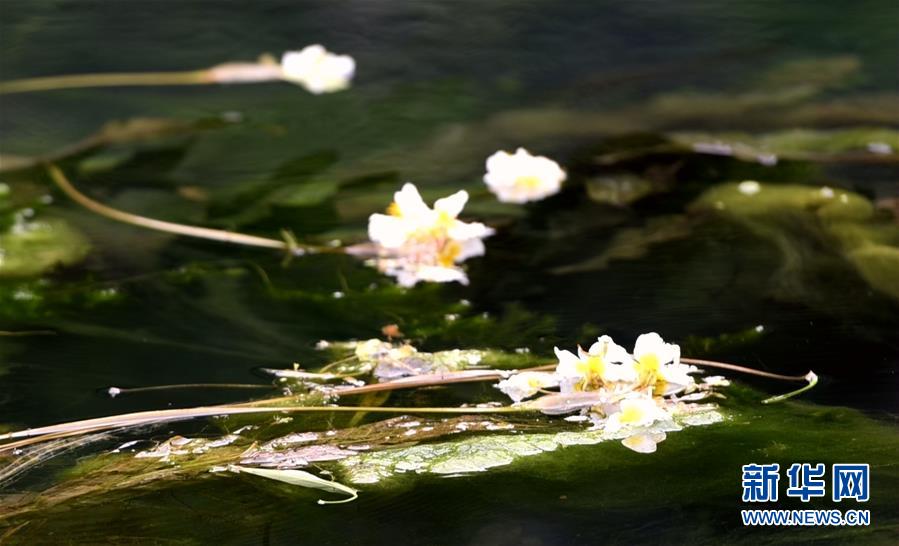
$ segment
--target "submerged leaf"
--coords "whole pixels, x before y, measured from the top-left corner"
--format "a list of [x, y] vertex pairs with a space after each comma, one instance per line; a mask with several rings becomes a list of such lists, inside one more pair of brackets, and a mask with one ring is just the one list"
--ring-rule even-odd
[[888, 219], [879, 217], [870, 201], [861, 195], [841, 189], [795, 185], [783, 185], [745, 181], [718, 185], [708, 190], [691, 205], [692, 211], [713, 211], [717, 215], [740, 223], [760, 237], [769, 241], [781, 251], [784, 264], [778, 274], [783, 294], [807, 295], [812, 280], [829, 276], [813, 270], [844, 259], [870, 285], [893, 297], [899, 297], [895, 281], [899, 273], [899, 228]]
[[89, 250], [89, 244], [81, 233], [64, 221], [59, 219], [32, 221], [20, 218], [11, 228], [0, 234], [0, 277], [21, 277], [38, 275], [59, 265], [69, 265], [77, 263], [85, 257]]
[[344, 459], [339, 463], [347, 480], [353, 483], [374, 483], [401, 473], [426, 473], [446, 475], [485, 471], [494, 467], [508, 465], [521, 458], [553, 451], [561, 447], [598, 444], [606, 441], [626, 439], [636, 434], [647, 434], [661, 442], [662, 433], [681, 430], [685, 426], [707, 425], [722, 422], [725, 418], [724, 413], [712, 406], [695, 406], [688, 412], [675, 415], [676, 422], [658, 422], [650, 426], [637, 429], [621, 429], [611, 432], [602, 429], [545, 433], [532, 433], [476, 436], [453, 442], [432, 443], [410, 447], [366, 453]]
[[886, 128], [856, 128], [835, 130], [789, 130], [757, 135], [742, 133], [673, 133], [669, 135], [676, 143], [685, 145], [696, 152], [717, 155], [731, 156], [739, 159], [766, 164], [776, 163], [780, 159], [823, 161], [878, 160], [887, 161], [899, 161], [899, 131]]
[[235, 465], [229, 465], [228, 470], [235, 473], [245, 473], [298, 486], [318, 489], [330, 492], [347, 494], [349, 498], [338, 501], [327, 501], [319, 499], [317, 504], [335, 504], [349, 502], [358, 498], [358, 490], [333, 481], [324, 480], [310, 473], [300, 470], [283, 470], [254, 468]]

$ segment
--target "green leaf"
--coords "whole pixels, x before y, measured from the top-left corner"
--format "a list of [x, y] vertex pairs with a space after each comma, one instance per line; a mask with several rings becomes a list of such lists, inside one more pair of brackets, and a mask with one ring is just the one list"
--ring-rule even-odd
[[622, 429], [612, 433], [602, 430], [581, 430], [545, 433], [505, 434], [481, 435], [454, 441], [418, 445], [412, 447], [370, 452], [343, 459], [339, 463], [347, 480], [353, 483], [374, 483], [404, 473], [451, 475], [476, 472], [483, 472], [495, 467], [508, 465], [522, 458], [554, 451], [567, 446], [598, 444], [612, 440], [623, 440], [638, 434], [657, 434], [680, 430], [684, 427], [715, 424], [725, 420], [725, 414], [711, 406], [701, 406], [697, 411], [676, 416], [676, 422], [660, 422], [638, 429]]
[[9, 277], [22, 277], [38, 275], [61, 265], [66, 266], [80, 262], [89, 252], [90, 246], [82, 234], [63, 220], [55, 219], [32, 221], [21, 218], [11, 227], [0, 235], [0, 278]]
[[801, 129], [781, 131], [756, 135], [745, 133], [699, 133], [677, 132], [669, 135], [675, 143], [687, 146], [694, 151], [735, 157], [742, 160], [768, 164], [781, 159], [820, 161], [867, 160], [896, 161], [899, 148], [899, 131], [887, 128], [863, 127], [850, 129], [830, 130], [811, 130]]
[[829, 277], [828, 273], [813, 270], [831, 266], [835, 259], [854, 268], [865, 281], [885, 294], [899, 299], [895, 281], [899, 276], [899, 228], [892, 222], [877, 215], [871, 202], [861, 195], [846, 190], [809, 186], [745, 182], [718, 185], [706, 191], [689, 207], [694, 211], [712, 211], [719, 216], [742, 224], [760, 237], [769, 241], [782, 252], [783, 267], [778, 273], [785, 288], [796, 294], [802, 294], [813, 285], [809, 280]]

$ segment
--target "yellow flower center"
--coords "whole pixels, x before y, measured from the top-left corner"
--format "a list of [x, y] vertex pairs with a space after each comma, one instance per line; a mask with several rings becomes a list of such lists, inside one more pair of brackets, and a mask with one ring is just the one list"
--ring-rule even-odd
[[643, 407], [639, 405], [628, 405], [626, 406], [622, 405], [619, 420], [621, 423], [626, 424], [638, 423], [645, 419], [646, 414]]
[[435, 223], [435, 228], [444, 229], [449, 229], [455, 221], [455, 218], [450, 215], [444, 211], [440, 211], [438, 214], [438, 217]]
[[456, 258], [461, 254], [461, 245], [457, 242], [449, 239], [443, 246], [438, 254], [438, 263], [443, 267], [452, 267], [455, 263]]
[[541, 181], [539, 177], [535, 176], [519, 176], [515, 181], [515, 185], [527, 189], [533, 189], [537, 188], [541, 185]]
[[401, 208], [399, 204], [395, 202], [391, 202], [386, 211], [388, 215], [396, 217], [402, 217], [402, 212]]
[[667, 384], [661, 376], [661, 365], [658, 356], [652, 353], [641, 355], [637, 362], [637, 369], [639, 381], [642, 385], [650, 386], [654, 386], [654, 394], [660, 395], [664, 393]]
[[577, 369], [578, 374], [583, 375], [584, 379], [578, 384], [579, 390], [591, 390], [600, 388], [602, 385], [602, 379], [605, 369], [605, 363], [601, 356], [589, 355], [586, 360], [581, 360], [578, 362]]

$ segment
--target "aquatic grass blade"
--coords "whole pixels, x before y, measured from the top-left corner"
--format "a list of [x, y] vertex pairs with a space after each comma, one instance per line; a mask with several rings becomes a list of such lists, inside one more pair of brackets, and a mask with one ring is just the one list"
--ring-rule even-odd
[[317, 500], [319, 505], [347, 503], [358, 498], [358, 491], [352, 488], [337, 482], [325, 480], [305, 471], [292, 469], [286, 470], [255, 468], [236, 465], [229, 465], [228, 470], [235, 473], [245, 473], [302, 487], [313, 488], [330, 492], [346, 494], [349, 498], [335, 501]]

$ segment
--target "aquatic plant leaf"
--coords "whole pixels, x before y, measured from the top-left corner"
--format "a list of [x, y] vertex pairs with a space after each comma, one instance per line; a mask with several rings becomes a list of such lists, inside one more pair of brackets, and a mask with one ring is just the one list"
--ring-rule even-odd
[[899, 300], [899, 248], [892, 246], [871, 244], [850, 251], [845, 255], [855, 266], [861, 275], [870, 285]]
[[899, 161], [899, 130], [871, 127], [833, 130], [814, 130], [798, 129], [753, 135], [745, 133], [697, 133], [677, 132], [668, 134], [673, 141], [699, 153], [729, 156], [743, 160], [767, 164], [775, 163], [780, 159], [816, 161]]
[[652, 182], [644, 178], [631, 174], [600, 176], [590, 179], [585, 182], [588, 197], [593, 201], [621, 206], [630, 204], [656, 191]]
[[631, 260], [644, 257], [649, 253], [653, 245], [685, 238], [691, 233], [691, 220], [684, 215], [667, 215], [648, 219], [644, 226], [619, 229], [604, 249], [597, 255], [573, 264], [559, 266], [552, 269], [552, 273], [560, 275], [605, 269], [613, 262], [619, 260]]
[[319, 499], [317, 504], [334, 504], [354, 501], [358, 496], [358, 491], [352, 488], [334, 481], [325, 480], [305, 471], [292, 469], [286, 470], [255, 468], [236, 465], [230, 465], [227, 470], [237, 473], [245, 473], [302, 487], [313, 488], [335, 493], [347, 494], [349, 498], [338, 501], [328, 501]]
[[[302, 217], [312, 215], [315, 224], [328, 224], [333, 218], [332, 206], [330, 202], [337, 192], [338, 184], [334, 179], [318, 176], [321, 171], [336, 162], [336, 155], [332, 152], [324, 151], [292, 159], [281, 165], [266, 177], [242, 182], [216, 191], [212, 194], [209, 213], [213, 223], [229, 226], [254, 224], [268, 219], [286, 221], [281, 227], [302, 228], [307, 224], [294, 224], [299, 221], [307, 222]], [[282, 216], [277, 215], [279, 209], [288, 209]], [[297, 209], [301, 209], [305, 214], [299, 215]]]
[[861, 60], [857, 56], [851, 55], [840, 55], [829, 57], [822, 57], [800, 58], [784, 62], [773, 66], [761, 76], [758, 87], [762, 89], [779, 88], [786, 88], [796, 86], [812, 86], [817, 89], [823, 89], [842, 86], [859, 73], [862, 66]]
[[724, 413], [713, 406], [699, 406], [694, 411], [678, 415], [675, 422], [658, 422], [648, 427], [632, 430], [624, 429], [614, 432], [608, 432], [603, 429], [541, 433], [482, 435], [451, 442], [432, 443], [403, 448], [364, 453], [342, 460], [338, 463], [346, 480], [356, 484], [375, 483], [400, 474], [409, 473], [426, 473], [442, 475], [452, 475], [485, 471], [491, 468], [508, 465], [523, 457], [534, 456], [568, 446], [597, 444], [608, 441], [626, 439], [637, 433], [654, 434], [680, 430], [684, 427], [706, 425], [722, 422], [726, 418]]
[[746, 181], [742, 183], [721, 184], [706, 191], [689, 206], [692, 211], [712, 211], [720, 217], [731, 219], [749, 228], [752, 232], [774, 244], [783, 254], [783, 266], [777, 274], [785, 293], [808, 294], [811, 286], [807, 281], [824, 275], [811, 273], [814, 268], [823, 266], [828, 257], [837, 257], [849, 264], [872, 286], [886, 294], [897, 297], [895, 278], [899, 278], [899, 226], [875, 213], [874, 205], [861, 195], [841, 189], [786, 184], [782, 185]]
[[[31, 168], [48, 161], [56, 161], [84, 154], [106, 146], [138, 143], [176, 136], [183, 136], [224, 125], [223, 121], [214, 119], [186, 121], [177, 119], [159, 118], [130, 118], [132, 119], [110, 121], [103, 125], [97, 132], [66, 146], [40, 157], [6, 156], [0, 157], [0, 172], [5, 172]], [[108, 167], [117, 165], [119, 160], [109, 161], [102, 159], [92, 166]], [[88, 171], [92, 165], [88, 162]], [[122, 152], [129, 156], [128, 152]]]
[[66, 222], [60, 219], [29, 220], [21, 219], [0, 235], [0, 278], [9, 277], [24, 277], [38, 275], [59, 266], [66, 266], [80, 262], [89, 252], [90, 246], [85, 237], [77, 230]]

